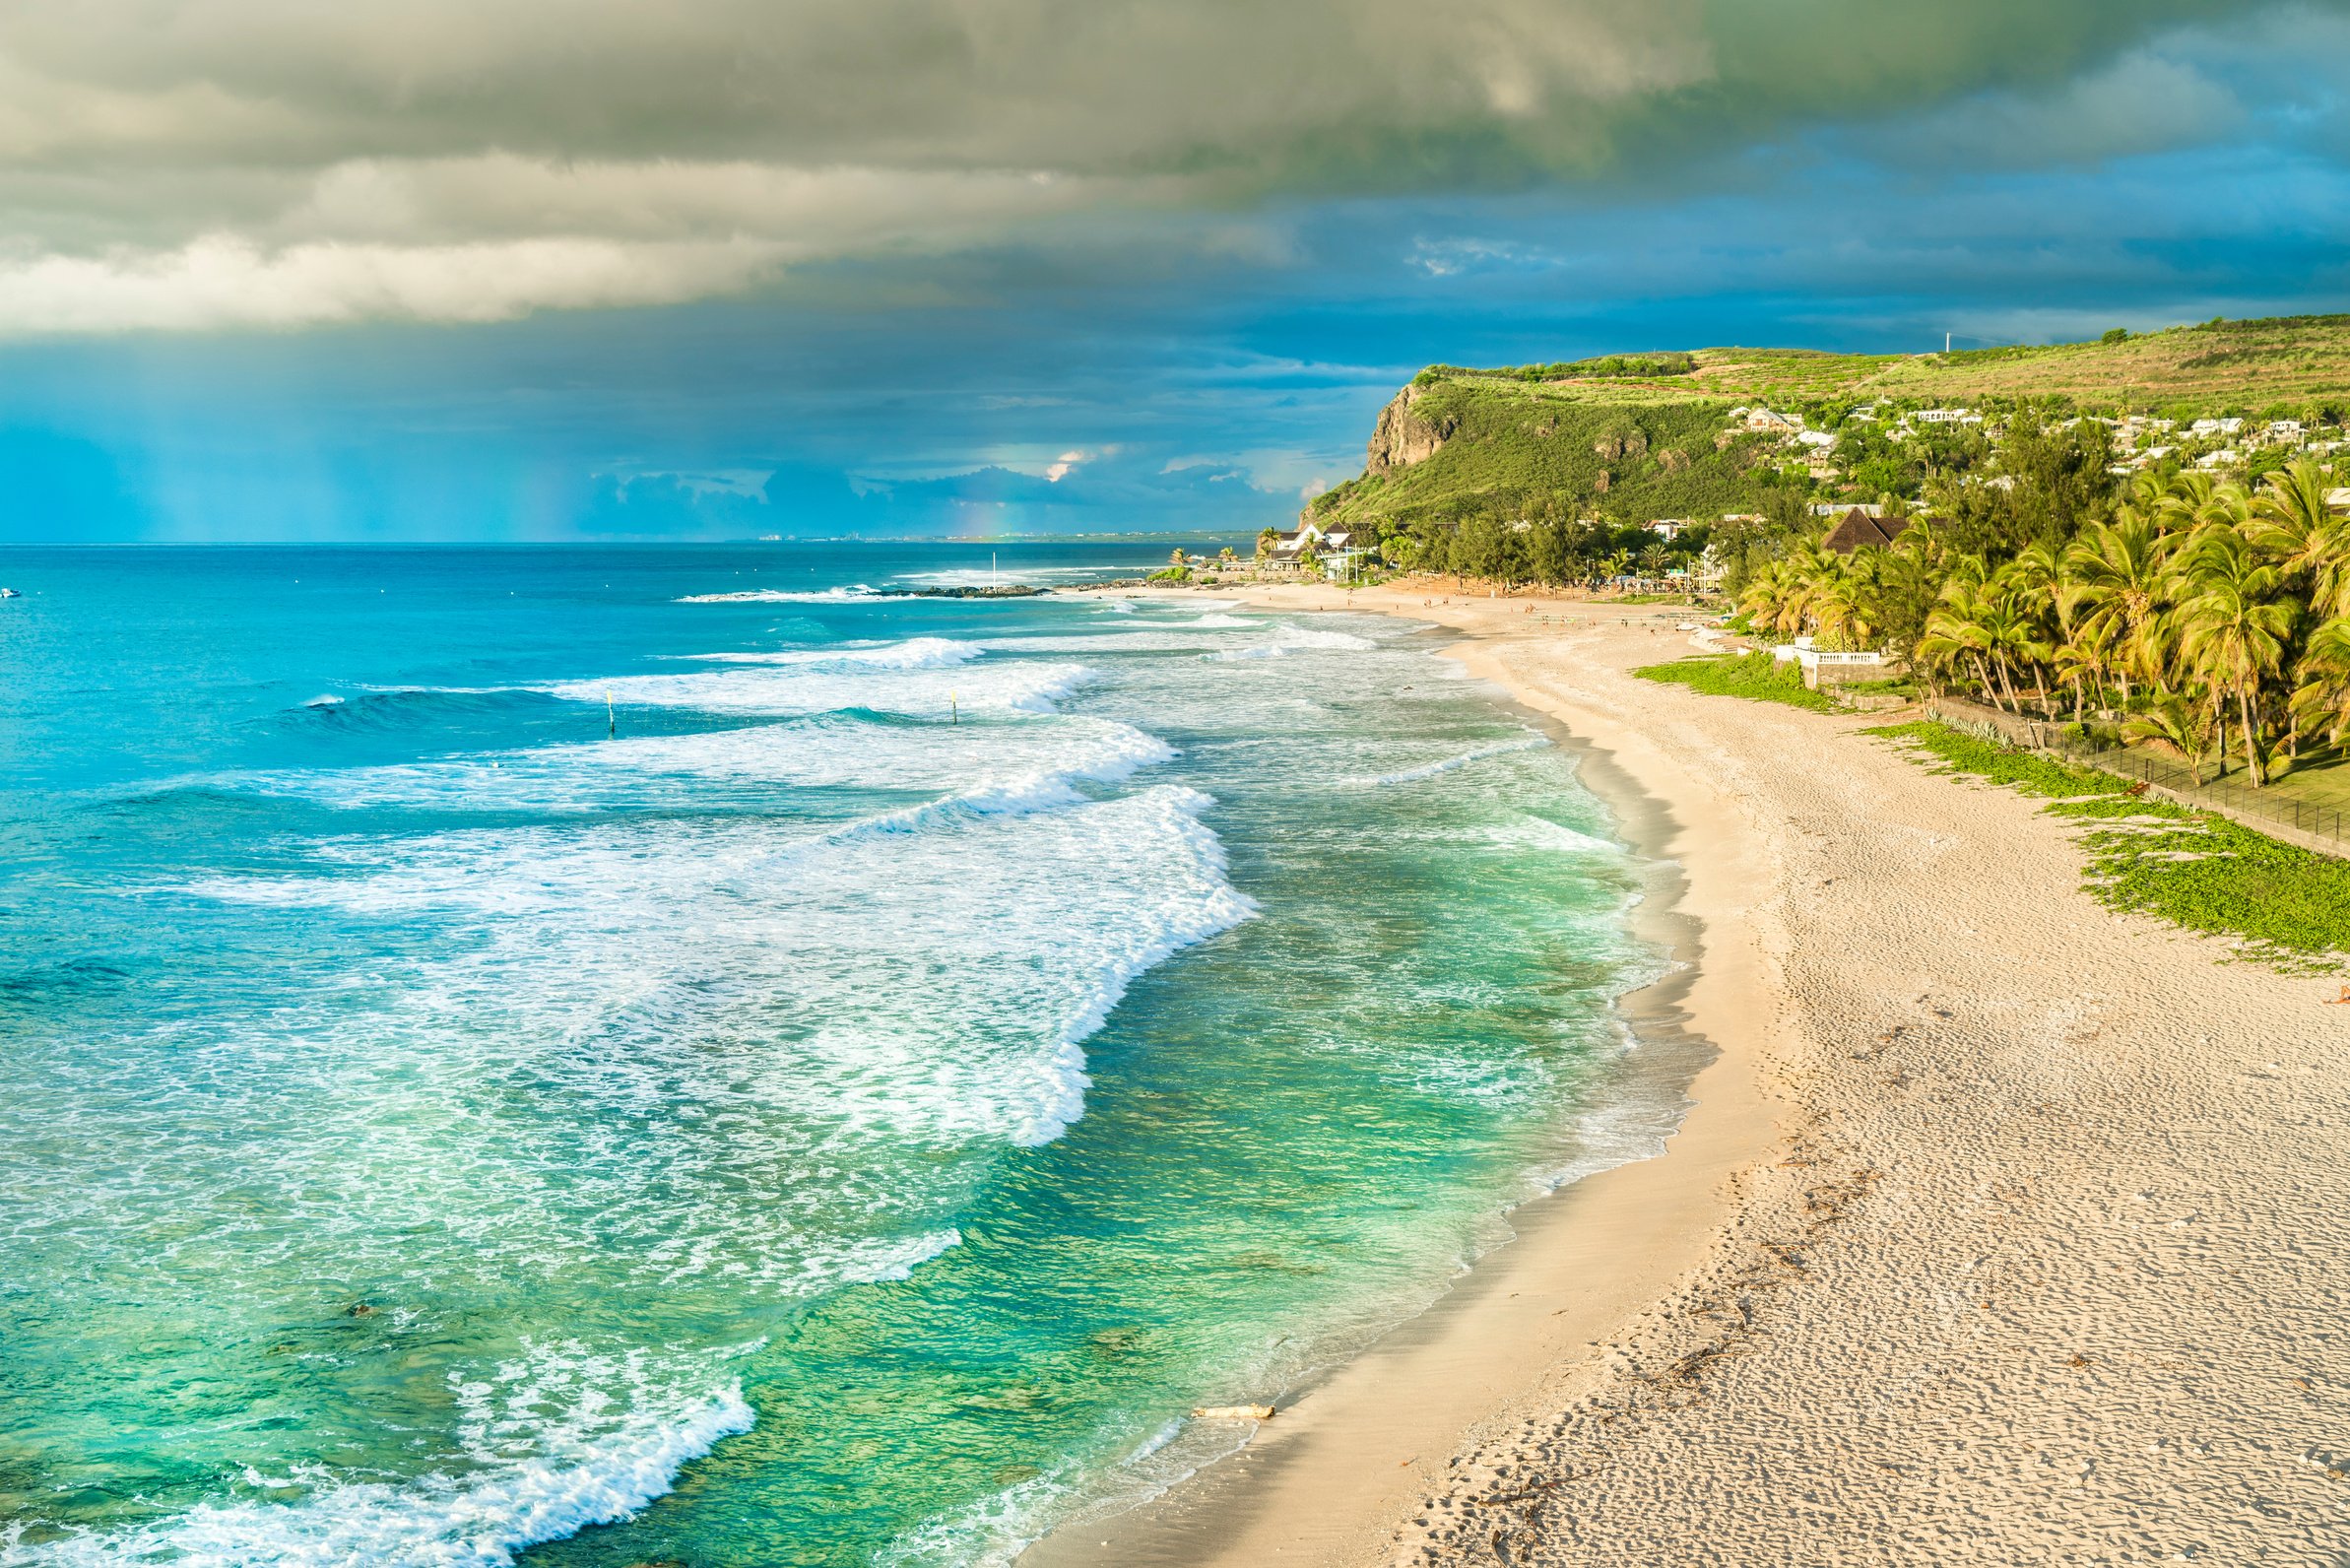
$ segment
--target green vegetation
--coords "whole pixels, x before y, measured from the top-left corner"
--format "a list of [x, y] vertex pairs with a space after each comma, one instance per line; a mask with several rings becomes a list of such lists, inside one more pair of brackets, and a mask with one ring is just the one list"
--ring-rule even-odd
[[[1422, 385], [1547, 381], [1581, 383], [1546, 388], [1553, 396], [1619, 405], [1644, 405], [1684, 397], [1794, 408], [1851, 407], [1883, 401], [1924, 405], [2051, 398], [2084, 412], [2146, 412], [2187, 419], [2234, 412], [2259, 418], [2324, 416], [2350, 407], [2350, 315], [2213, 322], [2073, 344], [2007, 346], [1912, 355], [1840, 354], [1787, 349], [1711, 348], [1680, 355], [1649, 354], [1558, 364], [1477, 369], [1440, 364], [1422, 372]], [[1685, 357], [1691, 368], [1672, 368]]]
[[2233, 751], [2253, 789], [2350, 738], [2350, 520], [2330, 504], [2336, 476], [2306, 460], [2253, 490], [2201, 476], [2139, 476], [2126, 496], [2115, 498], [2103, 469], [2071, 461], [2056, 448], [2042, 470], [2024, 466], [2017, 484], [1913, 524], [1890, 546], [1840, 555], [1805, 538], [1751, 571], [1739, 599], [1750, 621], [1787, 635], [1807, 630], [1833, 647], [1891, 646], [1930, 689], [1969, 689], [2005, 711], [2052, 721], [2063, 713], [2099, 740], [2134, 742], [2226, 772]]
[[1640, 378], [1689, 375], [1698, 367], [1697, 356], [1684, 350], [1639, 354], [1607, 356], [1581, 360], [1484, 370], [1446, 365], [1432, 366], [1420, 373], [1419, 384], [1427, 385], [1451, 377], [1512, 377], [1527, 381]]
[[2103, 822], [2084, 833], [2084, 887], [2112, 908], [2155, 916], [2196, 932], [2237, 939], [2246, 954], [2290, 972], [2320, 973], [2350, 945], [2350, 863], [2278, 842], [2229, 820], [2147, 797], [2143, 786], [2100, 770], [2071, 766], [1931, 722], [1915, 722], [1867, 730], [1939, 759], [1947, 772], [1976, 776], [2047, 800], [2049, 813]]
[[2211, 322], [2075, 344], [2007, 347], [1909, 356], [1831, 355], [1790, 351], [1724, 349], [1699, 351], [1693, 380], [1709, 395], [1779, 402], [1839, 401], [1848, 406], [1879, 399], [1956, 403], [2014, 398], [2056, 398], [2086, 412], [2149, 412], [2182, 419], [2236, 413], [2259, 419], [2315, 416], [2330, 424], [2350, 403], [2350, 314]]
[[[2070, 460], [2094, 490], [2110, 458], [2094, 427], [2074, 429], [2073, 416], [2243, 417], [2257, 429], [2270, 419], [2338, 425], [2350, 408], [2350, 315], [2207, 322], [2140, 335], [2117, 329], [2092, 342], [1912, 355], [1854, 355], [1734, 348], [1653, 352], [1498, 368], [1435, 365], [1415, 376], [1403, 421], [1418, 436], [1410, 461], [1383, 461], [1314, 500], [1315, 520], [1368, 532], [1392, 565], [1454, 570], [1431, 548], [1480, 517], [1513, 528], [1554, 516], [1618, 532], [1660, 519], [1771, 518], [1779, 534], [1798, 533], [1813, 503], [1900, 500], [1934, 505], [1959, 495], [1963, 510], [1984, 511], [1989, 485], [2015, 480], [2018, 461]], [[1768, 407], [1835, 439], [1804, 445], [1784, 428], [1752, 430], [1731, 412]], [[2289, 445], [2253, 443], [2231, 467], [2250, 486], [2291, 459]], [[1571, 548], [1579, 573], [1561, 581], [1604, 580], [1610, 550]], [[1979, 411], [1980, 422], [1903, 423], [1903, 414], [1957, 405]], [[2172, 470], [2222, 441], [2202, 438], [2166, 460]], [[2039, 445], [2013, 454], [2019, 429]]]
[[1709, 518], [1738, 509], [1748, 495], [1747, 474], [1762, 447], [1759, 436], [1720, 443], [1728, 403], [1683, 400], [1637, 408], [1583, 401], [1560, 388], [1479, 375], [1475, 380], [1443, 380], [1424, 390], [1411, 412], [1421, 424], [1444, 434], [1443, 446], [1423, 461], [1383, 474], [1367, 473], [1316, 497], [1310, 512], [1323, 526], [1371, 525], [1383, 539], [1425, 538], [1481, 517], [1508, 523], [1550, 517], [1598, 521], [1616, 528], [1661, 517]]
[[1831, 695], [1804, 686], [1799, 667], [1791, 662], [1783, 663], [1766, 654], [1698, 657], [1640, 668], [1633, 672], [1639, 678], [1655, 682], [1683, 685], [1703, 693], [1779, 702], [1820, 712], [1840, 711], [1840, 705]]

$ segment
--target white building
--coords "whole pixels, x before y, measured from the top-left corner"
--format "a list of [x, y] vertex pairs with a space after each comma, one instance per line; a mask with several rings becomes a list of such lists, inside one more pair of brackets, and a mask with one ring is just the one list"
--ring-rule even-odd
[[1817, 690], [1823, 683], [1875, 680], [1882, 677], [1886, 661], [1882, 652], [1829, 651], [1817, 649], [1811, 636], [1800, 636], [1791, 644], [1777, 645], [1772, 649], [1776, 663], [1795, 663], [1802, 669], [1805, 686]]

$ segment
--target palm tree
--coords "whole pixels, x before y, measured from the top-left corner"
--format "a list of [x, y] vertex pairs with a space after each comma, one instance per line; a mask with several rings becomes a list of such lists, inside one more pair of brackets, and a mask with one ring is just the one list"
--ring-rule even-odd
[[2023, 550], [2000, 569], [2000, 574], [2021, 598], [2023, 609], [2052, 621], [2059, 614], [2058, 601], [2062, 576], [2060, 561], [2056, 552], [2045, 543], [2034, 543]]
[[2252, 785], [2257, 789], [2264, 784], [2254, 701], [2266, 677], [2277, 674], [2299, 612], [2294, 604], [2279, 597], [2283, 585], [2279, 568], [2262, 562], [2241, 532], [2212, 526], [2197, 540], [2184, 570], [2194, 591], [2182, 602], [2181, 658], [2208, 684], [2217, 704], [2223, 693], [2234, 698]]
[[2296, 670], [2298, 682], [2290, 699], [2296, 723], [2311, 730], [2322, 730], [2328, 742], [2338, 745], [2350, 727], [2350, 618], [2336, 617], [2323, 622], [2309, 637]]
[[2130, 702], [2132, 676], [2156, 680], [2154, 634], [2168, 574], [2169, 541], [2147, 514], [2127, 510], [2116, 522], [2094, 524], [2070, 545], [2064, 556], [2065, 584], [2058, 597], [2059, 611], [2076, 635], [2112, 648], [2124, 710]]
[[1781, 605], [1780, 629], [1792, 635], [1817, 624], [1822, 601], [1842, 571], [1843, 558], [1819, 548], [1816, 541], [1808, 541], [1796, 547], [1781, 563], [1784, 589]]
[[2077, 724], [2083, 720], [2085, 704], [2083, 686], [2097, 680], [2104, 663], [2102, 650], [2088, 641], [2076, 639], [2055, 646], [2052, 662], [2057, 680], [2072, 690], [2073, 721]]
[[2287, 579], [2306, 586], [2313, 615], [2330, 619], [2350, 611], [2350, 520], [2334, 510], [2328, 498], [2333, 486], [2322, 467], [2307, 458], [2274, 475], [2252, 500], [2247, 532], [2254, 543], [2278, 561]]
[[1776, 628], [1783, 590], [1781, 580], [1784, 563], [1773, 559], [1750, 575], [1738, 596], [1738, 608], [1748, 619], [1749, 624]]
[[2221, 489], [2213, 476], [2207, 473], [2190, 471], [2177, 475], [2170, 484], [2160, 490], [2154, 520], [2167, 532], [2190, 532]]
[[1841, 648], [1862, 647], [1872, 639], [1872, 584], [1869, 564], [1859, 556], [1841, 560], [1832, 555], [1822, 561], [1809, 604], [1816, 632], [1830, 645]]
[[2199, 769], [2210, 729], [2199, 707], [2166, 686], [2157, 686], [2145, 708], [2123, 723], [2123, 739], [2135, 742], [2155, 741], [2171, 746]]
[[2027, 615], [2013, 596], [1994, 583], [1972, 587], [1955, 578], [1946, 588], [1944, 600], [1929, 617], [1919, 650], [1923, 656], [1956, 662], [1962, 659], [1974, 667], [1980, 686], [2003, 711], [2022, 712], [2009, 672], [2014, 663], [2039, 649]]

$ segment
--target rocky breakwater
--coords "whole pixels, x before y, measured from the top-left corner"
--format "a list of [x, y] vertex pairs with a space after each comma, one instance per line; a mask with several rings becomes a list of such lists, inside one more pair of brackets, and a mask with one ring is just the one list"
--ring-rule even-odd
[[1022, 584], [1011, 584], [996, 586], [954, 586], [886, 591], [882, 597], [948, 598], [957, 599], [998, 599], [1020, 598], [1048, 595], [1053, 591], [1049, 588]]

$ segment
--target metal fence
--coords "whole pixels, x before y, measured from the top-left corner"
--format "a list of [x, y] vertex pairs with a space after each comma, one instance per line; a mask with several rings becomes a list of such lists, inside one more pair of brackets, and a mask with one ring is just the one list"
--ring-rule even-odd
[[2178, 803], [2225, 816], [2254, 829], [2288, 837], [2322, 853], [2350, 859], [2350, 813], [2281, 797], [2272, 789], [2255, 790], [2231, 778], [2204, 777], [2198, 766], [2132, 748], [2102, 746], [2065, 732], [2060, 725], [2019, 717], [1967, 699], [1946, 697], [1930, 700], [1926, 707], [1929, 715], [1957, 727], [2044, 753], [2063, 761], [2136, 779]]

